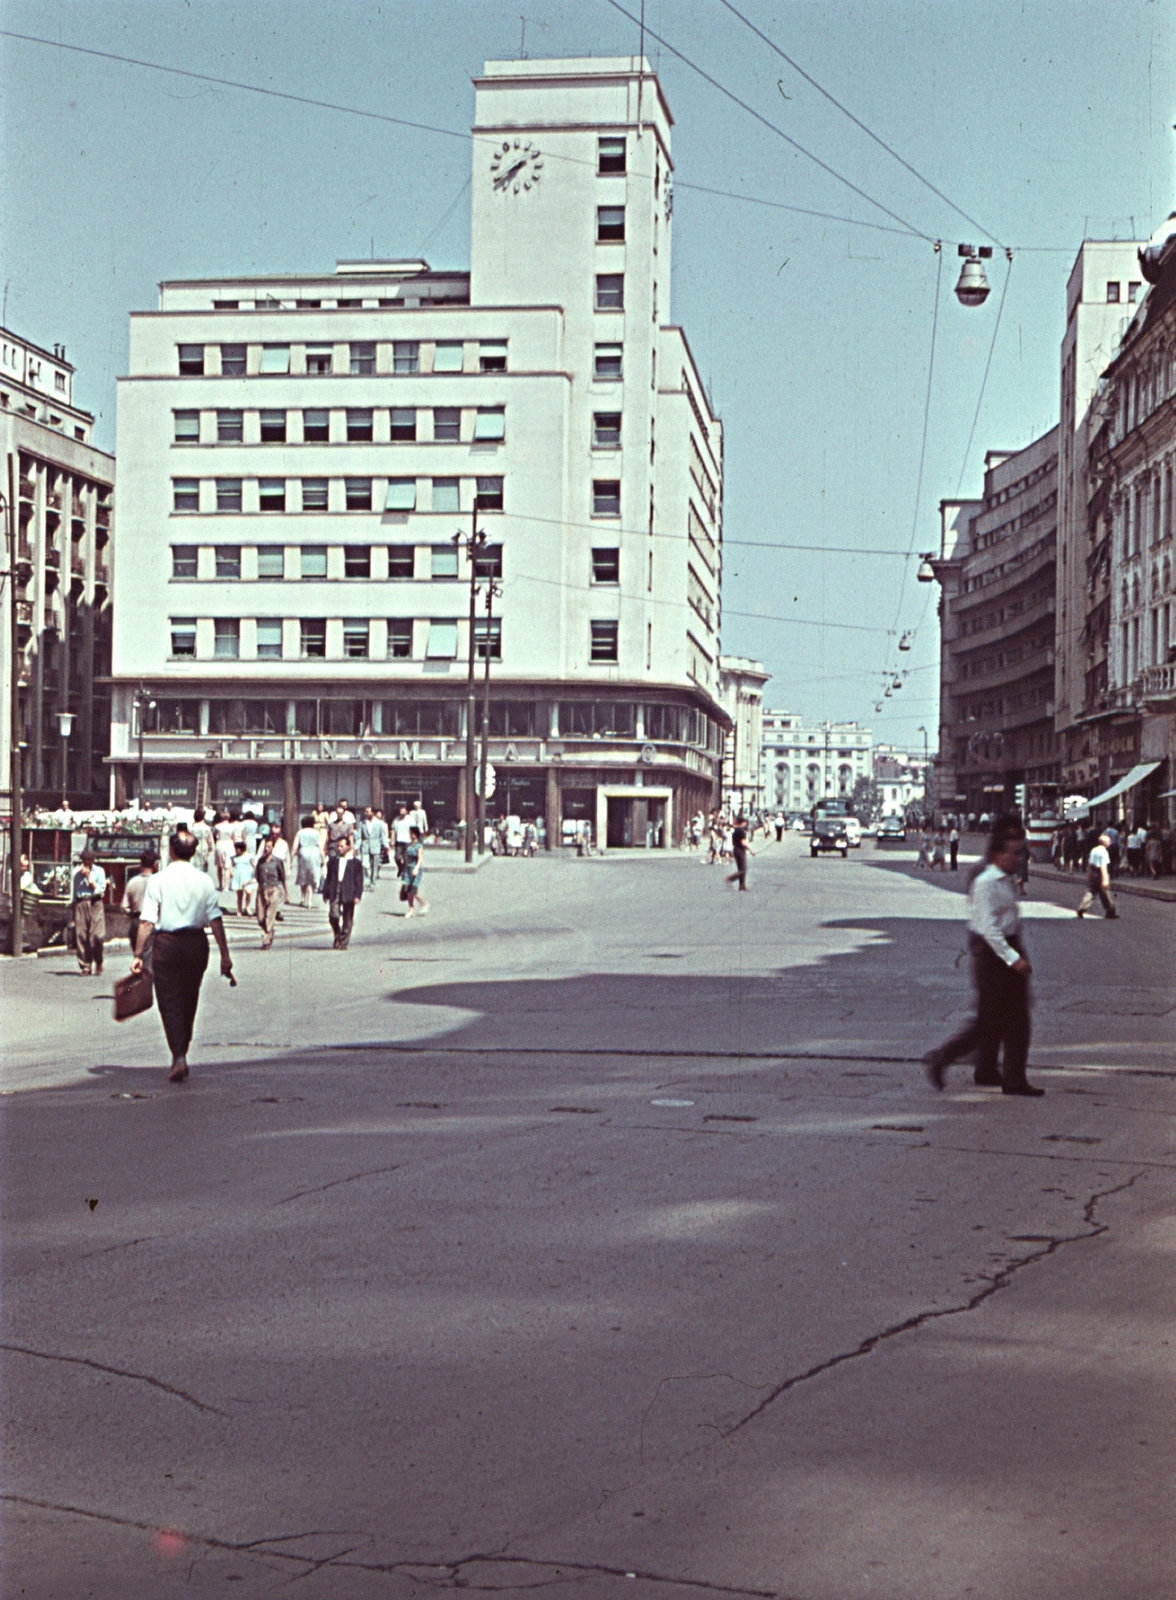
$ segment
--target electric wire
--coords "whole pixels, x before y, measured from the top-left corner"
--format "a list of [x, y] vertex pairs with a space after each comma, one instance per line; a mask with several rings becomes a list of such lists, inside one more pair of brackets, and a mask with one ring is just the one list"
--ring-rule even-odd
[[728, 0], [719, 0], [720, 3], [859, 129], [962, 218], [1004, 249], [1004, 244], [995, 234], [957, 205], [940, 189], [900, 155], [894, 148], [871, 129], [827, 90], [766, 34]]
[[[725, 86], [682, 52], [656, 33], [646, 24], [643, 31], [719, 92], [772, 132], [854, 193], [912, 233], [932, 243], [931, 236], [869, 194], [796, 140]], [[616, 0], [605, 0], [609, 5], [636, 26], [641, 26], [640, 19], [628, 11]]]

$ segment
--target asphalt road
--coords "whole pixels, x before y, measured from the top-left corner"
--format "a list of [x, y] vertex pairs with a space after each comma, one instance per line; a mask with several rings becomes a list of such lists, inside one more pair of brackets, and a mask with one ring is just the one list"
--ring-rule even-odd
[[156, 1014], [114, 1025], [108, 995], [127, 958], [111, 953], [104, 979], [82, 979], [60, 958], [4, 966], [4, 1595], [131, 1600], [216, 1595], [400, 1600], [463, 1588], [513, 1595], [553, 1587], [593, 1598], [773, 1595], [797, 1600], [1171, 1600], [1176, 1559], [1172, 1507], [1176, 1102], [1176, 908], [1133, 899], [1116, 925], [1074, 919], [1070, 885], [1036, 885], [1026, 922], [1037, 996], [1032, 1074], [1048, 1093], [1031, 1103], [972, 1088], [963, 1067], [936, 1097], [917, 1062], [968, 1010], [958, 877], [916, 875], [907, 857], [871, 851], [811, 861], [795, 840], [760, 852], [746, 896], [694, 858], [498, 861], [474, 877], [431, 875], [429, 917], [406, 925], [390, 885], [363, 902], [350, 952], [332, 953], [324, 917], [289, 909], [277, 947], [263, 955], [249, 926], [233, 933], [240, 987], [207, 979], [189, 1083], [169, 1089]]

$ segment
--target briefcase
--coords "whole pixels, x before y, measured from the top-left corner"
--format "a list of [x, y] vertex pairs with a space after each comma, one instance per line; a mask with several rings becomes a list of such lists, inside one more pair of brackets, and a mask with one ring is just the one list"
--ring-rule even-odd
[[116, 1021], [126, 1020], [151, 1008], [153, 1001], [153, 981], [150, 973], [144, 970], [138, 974], [130, 975], [116, 982], [114, 986], [114, 1017]]

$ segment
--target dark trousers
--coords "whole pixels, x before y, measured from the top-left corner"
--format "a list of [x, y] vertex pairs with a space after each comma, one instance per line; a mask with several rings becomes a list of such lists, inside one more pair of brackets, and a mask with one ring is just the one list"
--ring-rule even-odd
[[[1028, 979], [1001, 960], [984, 941], [973, 935], [971, 939], [972, 972], [977, 996], [976, 1014], [966, 1026], [933, 1053], [942, 1067], [976, 1053], [975, 1081], [1006, 1086], [1024, 1084], [1031, 1032]], [[1019, 939], [1009, 941], [1020, 955], [1024, 954]], [[998, 1072], [998, 1062], [1003, 1044], [1003, 1066]]]
[[204, 929], [187, 929], [176, 932], [166, 932], [156, 929], [153, 940], [153, 975], [156, 997], [168, 1045], [174, 1059], [186, 1056], [192, 1037], [201, 984], [209, 959], [209, 940]]
[[329, 918], [337, 947], [346, 948], [352, 932], [355, 906], [355, 901], [331, 901], [329, 905]]
[[727, 881], [737, 880], [740, 890], [746, 889], [747, 860], [747, 854], [745, 850], [735, 849], [734, 853], [735, 871]]
[[953, 872], [958, 870], [958, 841], [951, 841], [949, 845], [950, 853], [950, 868]]

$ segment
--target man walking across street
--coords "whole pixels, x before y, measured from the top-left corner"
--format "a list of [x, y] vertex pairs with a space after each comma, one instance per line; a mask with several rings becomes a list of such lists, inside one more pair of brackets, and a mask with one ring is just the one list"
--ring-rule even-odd
[[210, 954], [206, 929], [210, 927], [220, 952], [220, 974], [231, 979], [232, 967], [217, 890], [209, 877], [191, 865], [198, 843], [193, 835], [177, 833], [170, 841], [170, 864], [150, 878], [145, 893], [131, 973], [143, 971], [143, 952], [153, 936], [152, 971], [160, 1014], [172, 1059], [169, 1081], [179, 1083], [189, 1076], [187, 1054], [191, 1041], [201, 985]]
[[1078, 918], [1083, 918], [1097, 896], [1101, 903], [1107, 920], [1116, 919], [1118, 915], [1110, 894], [1110, 871], [1111, 867], [1110, 840], [1108, 834], [1104, 833], [1099, 836], [1097, 844], [1090, 850], [1087, 863], [1086, 882], [1086, 891], [1076, 911]]
[[106, 935], [104, 899], [107, 883], [105, 871], [96, 864], [93, 852], [85, 849], [81, 854], [79, 867], [74, 873], [72, 883], [72, 906], [76, 954], [82, 975], [101, 974], [103, 970], [103, 942]]
[[737, 818], [732, 834], [732, 851], [736, 870], [726, 878], [727, 883], [737, 882], [740, 891], [746, 891], [747, 858], [749, 854], [755, 855], [748, 847], [748, 831], [745, 817], [741, 815]]
[[383, 850], [387, 844], [387, 828], [381, 816], [370, 806], [365, 809], [364, 816], [359, 825], [361, 859], [368, 888], [373, 887], [378, 879]]
[[340, 799], [328, 824], [328, 856], [333, 857], [337, 854], [340, 841], [345, 837], [354, 841], [356, 826], [354, 815], [350, 812], [346, 799]]
[[[943, 1090], [945, 1068], [951, 1063], [976, 1052], [975, 1083], [1001, 1087], [1005, 1095], [1038, 1097], [1045, 1092], [1026, 1081], [1026, 1065], [1030, 1040], [1029, 979], [1032, 970], [1020, 938], [1020, 915], [1015, 880], [1024, 847], [1025, 834], [1017, 817], [999, 817], [993, 828], [986, 859], [972, 881], [968, 894], [968, 923], [973, 975], [977, 993], [976, 1016], [964, 1029], [925, 1057], [928, 1078], [936, 1089]], [[1003, 1043], [1003, 1064], [998, 1073], [998, 1058]]]
[[392, 825], [394, 859], [398, 876], [403, 877], [406, 854], [411, 838], [413, 825], [410, 820], [407, 807], [401, 804]]
[[261, 948], [268, 951], [272, 946], [276, 920], [286, 897], [286, 873], [285, 864], [276, 853], [276, 841], [268, 836], [263, 842], [254, 870], [257, 887], [256, 915], [262, 934]]
[[[152, 851], [146, 851], [140, 857], [140, 872], [127, 881], [123, 899], [123, 907], [130, 915], [128, 934], [130, 948], [133, 954], [136, 948], [139, 924], [141, 919], [143, 902], [147, 886], [158, 867], [158, 860]], [[150, 970], [150, 952], [145, 950], [145, 963]]]
[[948, 839], [950, 863], [950, 871], [958, 871], [958, 858], [960, 835], [958, 825], [953, 821], [949, 830]]
[[352, 930], [355, 906], [362, 897], [364, 882], [363, 868], [353, 850], [351, 836], [345, 835], [340, 838], [337, 852], [328, 861], [323, 896], [327, 903], [329, 918], [334, 936], [334, 949], [347, 950]]

